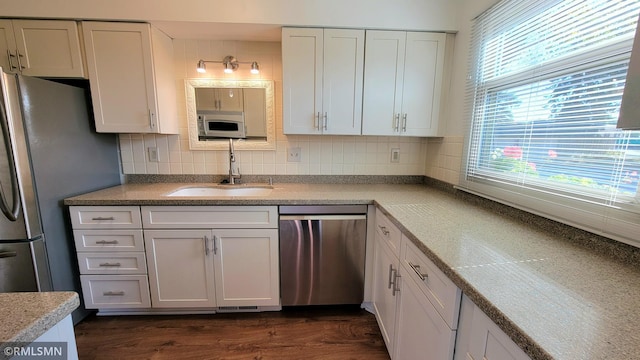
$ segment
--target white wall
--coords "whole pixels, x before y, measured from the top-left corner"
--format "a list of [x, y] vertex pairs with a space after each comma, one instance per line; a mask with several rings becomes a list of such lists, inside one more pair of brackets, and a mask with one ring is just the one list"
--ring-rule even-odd
[[458, 30], [456, 34], [450, 90], [448, 97], [448, 117], [446, 126], [445, 137], [441, 139], [427, 139], [427, 155], [425, 175], [453, 184], [458, 184], [459, 180], [465, 138], [467, 134], [465, 113], [466, 109], [465, 98], [470, 42], [471, 20], [498, 1], [497, 0], [462, 0], [460, 4], [457, 21]]
[[17, 0], [13, 1], [0, 1], [0, 15], [8, 17], [28, 17], [132, 20], [213, 22], [321, 26], [371, 27], [376, 28], [430, 30], [456, 30], [456, 13], [459, 0], [233, 0], [68, 0]]

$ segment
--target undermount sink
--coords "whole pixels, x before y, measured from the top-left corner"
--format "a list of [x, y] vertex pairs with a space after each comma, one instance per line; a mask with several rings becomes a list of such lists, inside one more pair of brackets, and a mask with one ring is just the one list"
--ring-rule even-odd
[[181, 188], [172, 192], [167, 194], [166, 196], [173, 197], [201, 197], [224, 196], [265, 196], [270, 194], [273, 188], [269, 186], [229, 186], [221, 185], [219, 186], [197, 186]]

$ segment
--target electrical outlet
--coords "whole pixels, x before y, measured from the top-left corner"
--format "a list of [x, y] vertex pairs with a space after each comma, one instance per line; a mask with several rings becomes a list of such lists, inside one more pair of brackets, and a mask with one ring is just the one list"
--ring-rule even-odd
[[290, 162], [300, 162], [301, 160], [301, 148], [299, 147], [291, 147], [293, 148], [288, 148], [287, 155], [287, 161]]
[[157, 147], [149, 147], [147, 148], [148, 154], [148, 161], [151, 162], [157, 162], [159, 161], [158, 156], [158, 152]]
[[399, 163], [400, 161], [400, 149], [398, 148], [392, 148], [391, 151], [391, 155], [390, 162], [395, 163]]

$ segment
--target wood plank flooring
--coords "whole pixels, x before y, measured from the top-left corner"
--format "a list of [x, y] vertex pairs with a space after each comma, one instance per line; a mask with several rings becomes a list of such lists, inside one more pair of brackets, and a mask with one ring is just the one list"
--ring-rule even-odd
[[315, 359], [347, 359], [388, 360], [387, 351], [376, 321], [373, 315], [357, 307], [295, 307], [276, 312], [199, 315], [119, 316], [100, 317], [92, 316], [79, 323], [75, 328], [79, 359], [252, 359], [257, 360], [278, 359], [282, 360]]

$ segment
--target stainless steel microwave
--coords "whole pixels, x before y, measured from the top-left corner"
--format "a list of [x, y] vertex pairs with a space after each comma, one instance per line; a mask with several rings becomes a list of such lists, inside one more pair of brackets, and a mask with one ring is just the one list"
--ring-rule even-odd
[[199, 140], [204, 140], [226, 138], [246, 138], [246, 133], [244, 119], [244, 112], [207, 111], [198, 111], [198, 124]]

